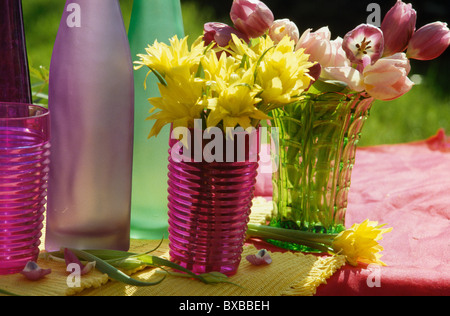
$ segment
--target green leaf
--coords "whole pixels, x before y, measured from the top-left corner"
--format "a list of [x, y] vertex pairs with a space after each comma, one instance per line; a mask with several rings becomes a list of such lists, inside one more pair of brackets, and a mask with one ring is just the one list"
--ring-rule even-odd
[[239, 68], [248, 69], [248, 68], [250, 64], [249, 57], [246, 53], [243, 57], [240, 65]]
[[254, 81], [256, 82], [257, 75], [257, 71], [260, 64], [264, 58], [267, 53], [272, 49], [276, 48], [276, 45], [273, 46], [265, 50], [258, 60], [256, 64], [258, 66], [255, 68], [254, 77]]
[[[93, 249], [91, 250], [83, 250], [86, 252], [106, 261], [111, 261], [123, 259], [126, 259], [132, 256], [136, 256], [141, 254], [131, 252], [115, 250], [103, 250]], [[147, 254], [153, 252], [159, 248], [163, 242], [165, 238], [162, 238], [159, 243], [156, 247], [144, 253], [145, 254]]]
[[0, 289], [0, 294], [2, 294], [10, 296], [22, 296], [2, 289]]
[[205, 74], [203, 66], [201, 62], [200, 62], [196, 73], [195, 76], [195, 78], [205, 78]]
[[[153, 73], [162, 85], [167, 86], [167, 83], [163, 76], [157, 71], [154, 69], [150, 67], [147, 68], [149, 68], [151, 73]], [[148, 73], [145, 79], [145, 81], [146, 81], [149, 74], [150, 73]]]
[[212, 42], [207, 46], [203, 52], [203, 56], [204, 55], [216, 44], [214, 41], [210, 41]]
[[229, 281], [228, 282], [228, 278], [225, 274], [218, 272], [212, 272], [208, 273], [200, 274], [200, 278], [201, 276], [208, 284], [221, 283], [228, 283], [241, 287], [241, 286], [236, 284]]
[[315, 81], [308, 91], [308, 93], [317, 94], [329, 92], [341, 92], [345, 90], [348, 86], [344, 82], [333, 80], [324, 80], [318, 79], [320, 80]]
[[227, 276], [219, 272], [213, 272], [201, 274], [198, 275], [187, 269], [183, 267], [168, 260], [159, 257], [146, 255], [139, 255], [134, 257], [149, 265], [153, 266], [162, 267], [166, 267], [174, 269], [174, 270], [184, 272], [184, 273], [171, 272], [166, 271], [171, 275], [194, 278], [206, 284], [225, 283], [233, 284], [238, 286], [238, 285], [229, 281]]
[[42, 99], [48, 100], [48, 98], [49, 98], [47, 94], [38, 92], [37, 93], [33, 93], [33, 96], [37, 98]]
[[103, 260], [87, 252], [81, 250], [71, 249], [69, 248], [72, 252], [80, 258], [89, 261], [96, 261], [96, 268], [100, 271], [107, 274], [110, 278], [121, 282], [129, 285], [138, 286], [151, 286], [156, 285], [160, 283], [164, 280], [166, 276], [162, 277], [160, 280], [153, 282], [147, 282], [134, 279], [124, 273], [115, 267]]
[[121, 260], [129, 257], [135, 254], [124, 251], [112, 250], [82, 250], [103, 260], [107, 261], [116, 260]]
[[[216, 272], [207, 273], [198, 275], [183, 267], [168, 260], [148, 254], [159, 248], [163, 241], [162, 239], [158, 245], [151, 250], [141, 254], [123, 251], [111, 250], [81, 250], [69, 249], [81, 260], [96, 262], [96, 268], [100, 271], [107, 274], [110, 278], [131, 285], [142, 286], [155, 285], [161, 282], [164, 278], [156, 282], [145, 282], [134, 279], [122, 272], [121, 270], [133, 270], [139, 267], [149, 266], [163, 269], [165, 274], [176, 275], [180, 275], [184, 277], [194, 278], [206, 284], [221, 283], [228, 283], [237, 285], [228, 281], [228, 277], [222, 273]], [[63, 258], [64, 249], [58, 252], [52, 252], [50, 255], [54, 257]], [[162, 267], [166, 267], [184, 273], [178, 273], [166, 270]]]

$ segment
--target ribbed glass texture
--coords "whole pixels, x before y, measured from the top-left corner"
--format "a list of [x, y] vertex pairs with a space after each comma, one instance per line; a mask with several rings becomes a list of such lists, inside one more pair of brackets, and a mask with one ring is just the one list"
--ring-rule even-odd
[[[149, 97], [159, 97], [158, 81], [152, 73], [146, 78], [149, 69], [145, 67], [134, 71], [135, 89], [135, 116], [133, 165], [131, 215], [131, 238], [148, 239], [161, 239], [163, 235], [167, 236], [168, 227], [167, 206], [167, 156], [170, 127], [165, 126], [157, 137], [148, 138], [149, 133], [153, 126], [154, 120], [146, 120], [152, 107], [148, 101]], [[133, 60], [138, 60], [137, 54], [145, 54], [145, 48], [156, 40], [169, 44], [169, 39], [175, 35], [182, 39], [184, 35], [183, 24], [180, 0], [134, 0], [132, 14], [128, 34]], [[147, 88], [143, 89], [145, 80]]]
[[118, 0], [99, 1], [85, 0], [68, 0], [65, 6], [55, 43], [50, 68], [49, 91], [49, 107], [52, 113], [52, 147], [48, 195], [48, 206], [46, 222], [46, 249], [50, 251], [58, 250], [62, 247], [71, 247], [81, 249], [105, 249], [128, 250], [130, 239], [130, 217], [134, 106], [134, 93], [133, 68], [129, 45]]
[[[273, 175], [273, 194], [274, 214], [271, 225], [281, 227], [319, 233], [333, 233], [338, 232], [344, 228], [348, 193], [351, 181], [351, 174], [355, 161], [355, 156], [357, 144], [360, 138], [363, 125], [368, 115], [373, 99], [359, 95], [353, 96], [348, 96], [335, 93], [329, 93], [320, 96], [308, 97], [302, 101], [274, 111], [274, 125], [279, 128], [278, 152], [273, 154], [279, 158], [278, 169]], [[292, 249], [298, 249], [294, 244]]]
[[172, 261], [198, 274], [216, 271], [230, 276], [236, 273], [240, 262], [251, 208], [255, 185], [259, 158], [257, 149], [258, 145], [254, 144], [244, 149], [247, 153], [251, 151], [256, 155], [246, 157], [239, 162], [225, 162], [187, 161], [175, 162], [171, 154], [169, 160], [169, 197], [169, 238], [170, 256]]
[[21, 271], [29, 260], [35, 261], [38, 255], [46, 201], [46, 193], [50, 150], [49, 135], [49, 114], [46, 109], [36, 106], [24, 104], [0, 103], [0, 275]]
[[30, 84], [27, 54], [23, 21], [21, 0], [2, 0], [0, 3], [0, 101], [9, 102], [32, 103]]

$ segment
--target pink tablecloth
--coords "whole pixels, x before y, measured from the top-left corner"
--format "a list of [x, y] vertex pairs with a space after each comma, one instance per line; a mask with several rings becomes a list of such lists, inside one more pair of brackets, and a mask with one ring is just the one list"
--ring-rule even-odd
[[[316, 294], [321, 295], [450, 295], [450, 137], [446, 136], [442, 129], [428, 140], [405, 144], [375, 146], [358, 149], [355, 166], [353, 172], [345, 227], [349, 227], [354, 223], [367, 219], [389, 224], [385, 227], [393, 227], [393, 231], [380, 242], [384, 248], [382, 260], [389, 266], [385, 267], [373, 266], [355, 268], [347, 265], [329, 279], [328, 284], [320, 286]], [[260, 174], [257, 193], [262, 196], [270, 196], [270, 174]]]

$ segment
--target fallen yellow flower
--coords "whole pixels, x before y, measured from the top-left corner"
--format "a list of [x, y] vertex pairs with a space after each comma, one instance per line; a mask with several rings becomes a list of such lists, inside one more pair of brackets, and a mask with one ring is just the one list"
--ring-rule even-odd
[[376, 222], [366, 220], [360, 224], [355, 224], [350, 228], [338, 234], [334, 239], [332, 243], [332, 248], [337, 252], [345, 256], [348, 263], [354, 266], [357, 266], [359, 262], [370, 264], [372, 263], [376, 264], [385, 265], [380, 259], [383, 247], [377, 242], [382, 239], [382, 235], [391, 231], [393, 228], [382, 229], [382, 227], [386, 225], [380, 225]]
[[290, 242], [310, 247], [324, 252], [337, 253], [345, 256], [348, 263], [356, 267], [359, 263], [387, 265], [380, 260], [383, 247], [377, 242], [382, 239], [382, 235], [391, 231], [393, 228], [382, 228], [386, 224], [380, 225], [374, 221], [366, 220], [359, 224], [355, 224], [350, 228], [345, 230], [338, 234], [329, 234], [315, 233], [269, 226], [264, 225], [248, 224], [247, 236], [252, 237], [261, 238], [267, 240], [276, 240]]

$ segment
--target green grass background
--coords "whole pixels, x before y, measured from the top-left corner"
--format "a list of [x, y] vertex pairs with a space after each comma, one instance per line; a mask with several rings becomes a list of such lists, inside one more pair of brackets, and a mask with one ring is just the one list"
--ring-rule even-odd
[[[438, 74], [449, 69], [442, 69], [439, 63], [431, 63], [428, 70], [420, 75], [421, 83], [414, 86], [409, 93], [396, 100], [387, 102], [376, 101], [372, 108], [370, 116], [364, 128], [360, 146], [409, 142], [427, 138], [435, 134], [439, 128], [443, 128], [450, 133], [450, 94], [446, 90], [447, 84], [441, 84], [438, 78], [443, 78]], [[23, 2], [23, 6], [29, 62], [32, 67], [36, 68], [40, 66], [49, 67], [54, 42], [59, 25], [65, 2], [61, 0], [29, 0]], [[204, 22], [213, 21], [223, 21], [223, 17], [215, 17], [212, 9], [202, 6], [200, 11], [194, 3], [187, 0], [181, 1], [185, 30], [185, 34], [189, 35], [192, 40], [201, 34]], [[120, 0], [125, 26], [128, 26], [131, 14], [132, 0]], [[413, 62], [410, 78], [415, 74]]]

